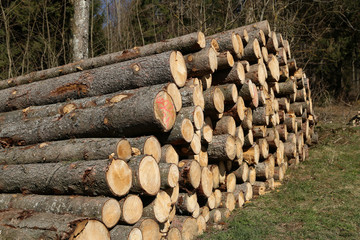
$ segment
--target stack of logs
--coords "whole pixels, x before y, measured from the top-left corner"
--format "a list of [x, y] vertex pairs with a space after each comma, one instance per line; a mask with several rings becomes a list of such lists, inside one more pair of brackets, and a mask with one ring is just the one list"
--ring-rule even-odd
[[288, 167], [295, 166], [308, 158], [308, 147], [318, 141], [314, 128], [316, 120], [313, 112], [309, 80], [291, 55], [288, 41], [284, 40], [281, 34], [271, 31], [267, 20], [206, 37], [200, 32], [38, 72], [0, 82], [0, 142], [2, 146], [0, 153], [0, 239], [191, 239], [205, 231], [208, 224], [218, 225], [235, 209], [253, 197], [275, 188], [283, 178]]

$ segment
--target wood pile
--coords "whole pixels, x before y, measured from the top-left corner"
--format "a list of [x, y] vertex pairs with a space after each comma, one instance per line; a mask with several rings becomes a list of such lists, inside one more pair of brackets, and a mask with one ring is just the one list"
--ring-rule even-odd
[[275, 188], [284, 177], [288, 167], [295, 166], [308, 158], [308, 148], [318, 140], [314, 129], [316, 118], [313, 112], [309, 79], [291, 56], [289, 44], [280, 34], [272, 31], [267, 20], [206, 37], [200, 32], [148, 45], [10, 79], [0, 84], [0, 144], [0, 239], [192, 239], [206, 230], [207, 226], [221, 223], [231, 212], [256, 196]]

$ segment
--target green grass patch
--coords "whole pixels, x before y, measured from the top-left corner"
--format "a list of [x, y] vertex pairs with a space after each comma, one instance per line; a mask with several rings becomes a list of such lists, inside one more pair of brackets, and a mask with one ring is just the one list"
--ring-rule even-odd
[[224, 230], [211, 230], [198, 238], [203, 239], [285, 239], [360, 239], [360, 128], [335, 124], [319, 125], [317, 128], [319, 132], [320, 140], [318, 145], [312, 147], [310, 151], [310, 159], [302, 163], [295, 169], [289, 169], [283, 185], [274, 191], [258, 198], [247, 204], [241, 209], [237, 209], [224, 226]]

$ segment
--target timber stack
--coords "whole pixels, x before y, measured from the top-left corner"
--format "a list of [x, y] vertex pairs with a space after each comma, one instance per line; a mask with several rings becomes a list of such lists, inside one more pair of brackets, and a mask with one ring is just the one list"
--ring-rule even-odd
[[82, 61], [10, 79], [0, 82], [0, 125], [0, 239], [192, 239], [206, 230], [207, 226], [222, 223], [231, 212], [256, 196], [273, 189], [282, 181], [288, 168], [308, 159], [308, 148], [318, 140], [314, 128], [317, 120], [313, 112], [309, 80], [292, 57], [288, 41], [279, 33], [272, 31], [267, 20], [205, 37], [199, 32], [156, 43]]

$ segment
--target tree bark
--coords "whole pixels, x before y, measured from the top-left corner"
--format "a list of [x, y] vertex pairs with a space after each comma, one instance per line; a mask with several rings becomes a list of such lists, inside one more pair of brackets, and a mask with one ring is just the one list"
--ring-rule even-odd
[[169, 94], [164, 91], [158, 91], [157, 86], [145, 92], [140, 91], [136, 94], [113, 105], [109, 106], [73, 110], [75, 111], [60, 118], [49, 117], [14, 123], [3, 126], [0, 131], [0, 138], [9, 145], [18, 145], [31, 144], [48, 141], [65, 139], [71, 137], [96, 137], [125, 136], [129, 137], [169, 131], [174, 124], [176, 115], [174, 104]]
[[209, 144], [207, 151], [208, 151], [208, 156], [210, 161], [212, 160], [217, 162], [223, 160], [232, 160], [235, 158], [236, 154], [235, 138], [232, 136], [228, 134], [225, 134], [221, 135], [217, 135], [213, 137], [213, 141]]
[[7, 81], [0, 81], [0, 89], [4, 89], [25, 84], [72, 73], [79, 71], [91, 69], [126, 61], [136, 58], [148, 56], [174, 50], [180, 51], [181, 53], [186, 54], [192, 52], [198, 51], [205, 47], [205, 36], [201, 31], [196, 33], [192, 33], [171, 39], [147, 45], [109, 54], [72, 63], [40, 71], [30, 73], [26, 75], [8, 79]]
[[128, 193], [131, 187], [131, 170], [125, 162], [121, 160], [94, 160], [90, 161], [68, 162], [40, 164], [12, 165], [6, 165], [0, 168], [0, 180], [1, 192], [8, 193], [18, 193], [57, 194], [74, 194], [95, 196], [97, 195], [122, 196]]
[[228, 69], [233, 67], [234, 65], [234, 59], [230, 52], [228, 51], [224, 51], [226, 52], [222, 52], [217, 55], [218, 69], [216, 70]]
[[[110, 234], [106, 227], [98, 221], [94, 220], [88, 220], [85, 218], [66, 214], [64, 215], [60, 215], [49, 213], [38, 213], [33, 211], [13, 210], [0, 212], [0, 229], [8, 227], [12, 229], [7, 231], [1, 231], [1, 235], [3, 239], [24, 239], [23, 236], [32, 236], [27, 239], [37, 239], [45, 237], [51, 237], [51, 239], [87, 239], [92, 240], [99, 239], [110, 240]], [[26, 234], [19, 238], [15, 238], [21, 234]], [[42, 232], [35, 230], [43, 230]]]
[[216, 71], [212, 76], [212, 84], [215, 85], [231, 83], [233, 83], [239, 86], [243, 85], [245, 81], [245, 73], [243, 65], [239, 62], [236, 62], [232, 68], [225, 69], [218, 71]]
[[217, 69], [218, 65], [217, 59], [217, 55], [216, 51], [212, 48], [206, 48], [194, 53], [187, 54], [189, 55], [184, 56], [186, 65], [187, 72], [189, 77], [201, 77], [205, 75], [213, 73]]
[[15, 209], [19, 209], [28, 211], [43, 212], [62, 215], [63, 214], [69, 214], [97, 220], [103, 222], [108, 228], [112, 228], [119, 221], [122, 211], [119, 202], [113, 198], [98, 196], [99, 197], [76, 196], [67, 196], [45, 195], [32, 195], [10, 194], [0, 194], [0, 210]]
[[71, 74], [45, 80], [7, 89], [1, 90], [0, 95], [1, 102], [0, 107], [0, 112], [22, 109], [34, 105], [44, 105], [64, 101], [70, 98], [74, 99], [99, 95], [106, 94], [121, 90], [131, 89], [170, 82], [174, 82], [179, 86], [184, 86], [186, 78], [186, 69], [185, 62], [180, 52], [166, 52], [160, 54], [115, 64]]
[[65, 161], [95, 160], [108, 158], [111, 155], [115, 154], [114, 157], [124, 160], [130, 159], [131, 155], [131, 146], [128, 140], [119, 138], [84, 138], [80, 139], [72, 139], [60, 141], [48, 142], [44, 142], [39, 144], [28, 146], [22, 146], [0, 149], [0, 165], [24, 164], [39, 163], [53, 163]]

